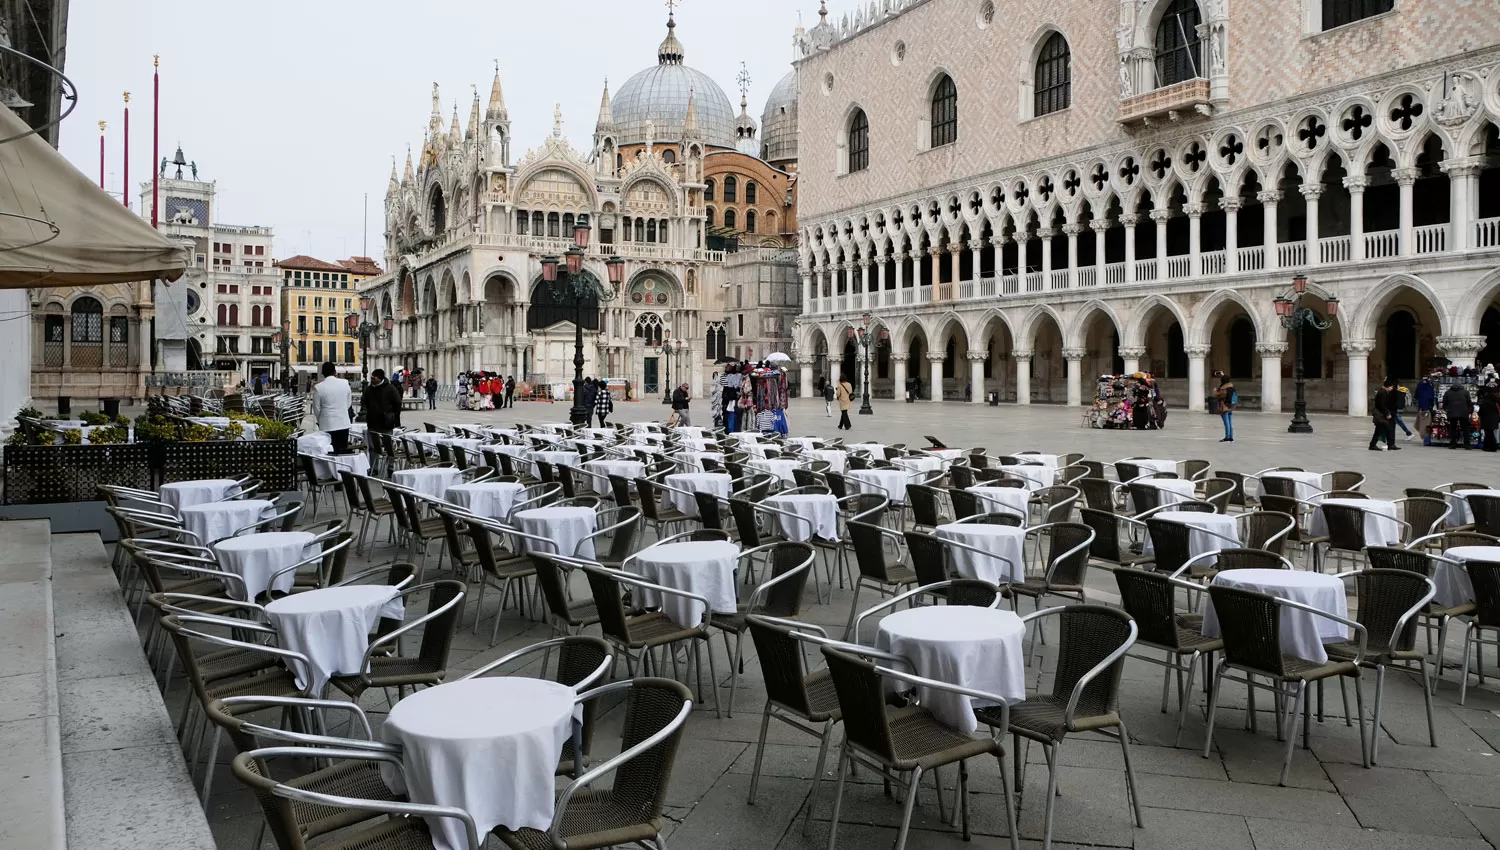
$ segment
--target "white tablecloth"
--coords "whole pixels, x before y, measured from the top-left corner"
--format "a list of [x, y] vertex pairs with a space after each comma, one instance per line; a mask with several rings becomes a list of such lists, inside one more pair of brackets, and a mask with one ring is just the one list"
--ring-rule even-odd
[[847, 453], [839, 450], [821, 449], [814, 449], [805, 453], [810, 460], [821, 460], [829, 463], [829, 471], [842, 474], [847, 470]]
[[450, 437], [439, 440], [439, 443], [449, 446], [472, 450], [477, 450], [480, 445], [485, 444], [483, 440], [471, 438], [461, 438]]
[[1261, 479], [1278, 478], [1286, 479], [1293, 482], [1293, 493], [1296, 498], [1303, 501], [1315, 501], [1324, 492], [1323, 485], [1323, 477], [1321, 473], [1301, 471], [1279, 471], [1264, 474]]
[[[883, 617], [878, 626], [876, 647], [909, 658], [919, 676], [996, 694], [1012, 704], [1025, 700], [1024, 624], [1015, 612], [961, 605], [943, 605], [900, 610]], [[920, 689], [918, 701], [945, 723], [964, 733], [973, 733], [979, 728], [972, 708], [984, 703], [963, 695], [932, 689]]]
[[[556, 546], [552, 553], [591, 560], [596, 557], [592, 540], [585, 543], [581, 551], [577, 551], [578, 543], [597, 529], [597, 513], [590, 507], [545, 507], [521, 511], [515, 515], [521, 530], [527, 534], [552, 540]], [[528, 539], [525, 546], [530, 551], [536, 551], [541, 546]]]
[[298, 437], [298, 451], [310, 454], [326, 454], [332, 452], [332, 443], [331, 438], [328, 434], [321, 432], [311, 432]]
[[576, 438], [565, 441], [564, 445], [581, 453], [599, 450], [611, 444], [604, 440], [581, 438]]
[[664, 442], [665, 438], [664, 434], [652, 432], [636, 432], [629, 435], [628, 442], [632, 444], [646, 445]]
[[[381, 771], [388, 785], [414, 802], [462, 808], [474, 818], [481, 839], [500, 824], [512, 829], [549, 830], [554, 812], [554, 775], [563, 746], [573, 733], [575, 691], [559, 683], [523, 677], [493, 677], [451, 682], [423, 690], [395, 704], [382, 729], [383, 740], [403, 747], [404, 784], [395, 771]], [[464, 824], [451, 818], [431, 819], [435, 850], [467, 850]]]
[[645, 464], [636, 460], [612, 460], [589, 461], [582, 464], [580, 469], [587, 474], [587, 484], [594, 492], [605, 495], [612, 494], [612, 486], [608, 476], [617, 475], [632, 480], [643, 476], [645, 472]]
[[892, 461], [893, 465], [913, 472], [920, 473], [921, 478], [928, 478], [934, 473], [943, 471], [949, 465], [942, 458], [933, 456], [900, 457]]
[[704, 436], [706, 432], [706, 428], [699, 426], [675, 426], [672, 430], [676, 433], [686, 435], [700, 437]]
[[910, 479], [906, 470], [868, 469], [865, 470], [851, 470], [846, 473], [846, 479], [850, 490], [859, 493], [874, 493], [888, 497], [893, 505], [906, 504], [906, 485]]
[[[1175, 511], [1165, 510], [1153, 514], [1152, 518], [1189, 525], [1194, 528], [1189, 537], [1189, 552], [1191, 557], [1227, 548], [1238, 548], [1240, 539], [1235, 518], [1227, 515], [1190, 511]], [[1150, 554], [1153, 550], [1151, 537], [1147, 534], [1143, 546], [1143, 554]], [[1210, 566], [1217, 563], [1216, 557], [1203, 560], [1199, 565]], [[1232, 542], [1215, 535], [1232, 538]], [[1198, 529], [1203, 529], [1214, 534], [1207, 533]]]
[[952, 523], [938, 526], [934, 532], [937, 537], [962, 543], [999, 556], [991, 557], [955, 547], [950, 549], [952, 569], [962, 576], [1000, 584], [1024, 579], [1024, 552], [1025, 530], [1021, 528], [975, 523]]
[[600, 440], [611, 440], [615, 438], [617, 434], [616, 430], [611, 428], [590, 427], [583, 429], [583, 432], [588, 438]]
[[241, 601], [252, 601], [269, 589], [285, 592], [291, 592], [295, 577], [290, 571], [276, 580], [274, 587], [269, 586], [272, 574], [317, 554], [316, 547], [310, 548], [315, 535], [307, 532], [266, 532], [225, 539], [214, 545], [218, 562], [224, 570], [238, 574], [244, 579], [247, 597]]
[[503, 520], [507, 518], [517, 497], [524, 489], [524, 485], [514, 482], [486, 482], [456, 484], [449, 487], [443, 497], [445, 501], [458, 506], [477, 516]]
[[573, 429], [572, 425], [568, 423], [542, 423], [533, 426], [538, 429], [555, 433], [571, 433]]
[[684, 447], [698, 451], [706, 451], [717, 447], [717, 443], [709, 438], [700, 437], [689, 435], [683, 435], [679, 437], [678, 442]]
[[[1164, 506], [1177, 504], [1196, 499], [1196, 492], [1194, 482], [1183, 479], [1149, 479], [1137, 482], [1130, 486], [1141, 485], [1153, 488], [1159, 491], [1159, 503]], [[1134, 505], [1133, 496], [1131, 500], [1132, 510], [1138, 513], [1146, 508]]]
[[962, 457], [966, 454], [966, 450], [962, 449], [952, 448], [936, 449], [938, 448], [928, 448], [921, 451], [944, 460], [950, 463]]
[[[679, 473], [665, 476], [663, 483], [674, 490], [688, 493], [707, 492], [721, 498], [728, 498], [732, 491], [732, 477], [727, 473]], [[663, 489], [660, 493], [660, 507], [664, 509], [675, 509], [694, 518], [699, 516], [696, 500], [681, 493]]]
[[159, 494], [163, 503], [180, 512], [182, 508], [205, 503], [222, 501], [234, 495], [238, 490], [238, 482], [231, 479], [209, 479], [205, 480], [176, 482], [164, 484], [159, 488]]
[[1450, 548], [1443, 553], [1446, 558], [1461, 562], [1459, 566], [1437, 561], [1431, 578], [1435, 587], [1434, 603], [1442, 607], [1452, 607], [1474, 602], [1474, 592], [1471, 580], [1464, 562], [1469, 560], [1500, 561], [1500, 546], [1462, 546]]
[[823, 540], [833, 541], [838, 539], [838, 506], [836, 497], [830, 494], [794, 494], [771, 496], [764, 501], [767, 505], [810, 520], [812, 525], [778, 514], [773, 515], [781, 535], [792, 541], [805, 542], [810, 539], [810, 533]]
[[1027, 463], [1040, 463], [1047, 471], [1049, 475], [1049, 482], [1056, 480], [1056, 472], [1060, 465], [1059, 454], [1027, 453], [1015, 455], [1020, 460]]
[[532, 451], [529, 446], [520, 444], [493, 444], [485, 446], [481, 451], [506, 455], [516, 458], [523, 458]]
[[760, 439], [759, 433], [754, 431], [740, 431], [729, 434], [730, 439], [737, 441], [743, 444], [754, 443], [758, 443]]
[[778, 458], [766, 460], [750, 460], [745, 465], [747, 469], [753, 470], [770, 474], [777, 478], [782, 484], [789, 486], [795, 486], [795, 479], [792, 471], [800, 466], [800, 461]]
[[1500, 498], [1500, 490], [1478, 489], [1455, 490], [1447, 495], [1447, 500], [1452, 509], [1446, 521], [1447, 525], [1452, 526], [1466, 525], [1474, 522], [1473, 515], [1467, 500], [1470, 495], [1490, 496]]
[[[1337, 616], [1348, 617], [1344, 583], [1333, 575], [1301, 571], [1265, 569], [1243, 569], [1224, 572], [1217, 575], [1212, 583], [1251, 590], [1298, 602]], [[1284, 607], [1281, 611], [1281, 647], [1283, 652], [1320, 664], [1327, 661], [1327, 655], [1322, 643], [1345, 640], [1348, 636], [1346, 627], [1338, 622], [1302, 610]], [[1211, 599], [1205, 602], [1203, 633], [1211, 637], [1219, 637], [1219, 625]]]
[[551, 464], [555, 466], [566, 466], [578, 468], [581, 456], [578, 452], [570, 451], [533, 451], [526, 454], [526, 459], [533, 462], [539, 461]]
[[460, 482], [462, 478], [461, 472], [455, 468], [447, 467], [427, 467], [395, 471], [392, 475], [393, 482], [430, 498], [438, 500], [443, 499], [448, 490]]
[[358, 475], [368, 475], [370, 467], [368, 455], [362, 452], [341, 455], [329, 454], [316, 457], [312, 460], [319, 478], [338, 478], [341, 471], [347, 469]]
[[1138, 459], [1129, 461], [1139, 467], [1143, 473], [1154, 472], [1163, 472], [1176, 473], [1178, 470], [1178, 461], [1169, 459]]
[[404, 615], [396, 587], [381, 585], [351, 585], [326, 588], [290, 595], [269, 603], [265, 609], [271, 624], [277, 629], [280, 647], [306, 654], [311, 664], [313, 680], [309, 683], [304, 681], [301, 671], [296, 671], [299, 685], [315, 696], [320, 694], [332, 675], [352, 675], [360, 673], [364, 655], [369, 646], [369, 635], [376, 627], [382, 616], [399, 619]]
[[1055, 477], [1045, 467], [1025, 464], [1017, 465], [996, 465], [995, 468], [1000, 470], [1009, 477], [1018, 478], [1026, 482], [1028, 490], [1035, 490], [1052, 485]]
[[847, 444], [845, 447], [848, 452], [867, 452], [877, 459], [885, 459], [885, 445], [880, 443], [867, 442], [863, 443]]
[[722, 466], [725, 457], [723, 453], [708, 451], [695, 451], [679, 456], [690, 460], [693, 465], [700, 471], [704, 470], [703, 462], [705, 459], [714, 461], [718, 463]]
[[751, 457], [749, 458], [762, 460], [766, 458], [766, 449], [769, 447], [774, 448], [774, 446], [768, 446], [768, 444], [764, 444], [752, 442], [743, 442], [739, 445], [738, 449]]
[[[713, 613], [735, 613], [737, 604], [735, 570], [740, 549], [738, 544], [727, 541], [694, 541], [647, 547], [632, 563], [641, 577], [649, 582], [700, 595], [708, 599]], [[640, 603], [646, 606], [659, 606], [674, 622], [686, 627], [697, 627], [704, 616], [702, 604], [694, 600], [642, 590]]]
[[1018, 514], [1022, 519], [1023, 525], [1028, 520], [1030, 492], [1027, 488], [1007, 487], [990, 487], [977, 485], [966, 489], [978, 496], [981, 510], [986, 513], [1009, 513]]
[[794, 437], [788, 436], [785, 441], [787, 444], [791, 444], [799, 446], [806, 450], [812, 450], [816, 442], [821, 442], [821, 439], [816, 437]]
[[1328, 532], [1322, 505], [1341, 505], [1361, 509], [1364, 514], [1364, 536], [1366, 545], [1390, 545], [1402, 543], [1402, 528], [1395, 518], [1398, 514], [1396, 505], [1389, 501], [1366, 499], [1340, 499], [1325, 499], [1313, 510], [1309, 524], [1309, 531], [1312, 537], [1325, 536]]
[[202, 545], [206, 545], [218, 539], [227, 537], [239, 530], [275, 513], [275, 506], [268, 500], [247, 499], [204, 503], [183, 508], [179, 513], [185, 529], [195, 534]]

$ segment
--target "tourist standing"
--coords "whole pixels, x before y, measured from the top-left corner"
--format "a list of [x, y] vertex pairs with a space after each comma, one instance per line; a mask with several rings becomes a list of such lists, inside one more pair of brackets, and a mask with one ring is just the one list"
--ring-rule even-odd
[[844, 430], [852, 430], [852, 424], [849, 417], [849, 410], [852, 404], [853, 388], [847, 378], [841, 377], [837, 385], [836, 396], [840, 411], [840, 418], [837, 429]]
[[600, 429], [607, 427], [606, 419], [612, 412], [614, 408], [611, 393], [602, 383], [598, 389], [593, 410], [597, 417]]
[[1224, 436], [1220, 442], [1234, 442], [1233, 413], [1238, 403], [1238, 396], [1237, 391], [1229, 377], [1221, 371], [1216, 371], [1213, 375], [1219, 379], [1219, 385], [1215, 390], [1214, 394], [1219, 406], [1219, 411], [1224, 430]]
[[1429, 377], [1423, 377], [1419, 382], [1415, 395], [1418, 411], [1416, 423], [1416, 430], [1423, 440], [1423, 446], [1431, 444], [1431, 427], [1436, 398], [1435, 389]]
[[1392, 410], [1393, 420], [1392, 436], [1394, 436], [1394, 427], [1400, 427], [1408, 439], [1413, 435], [1413, 431], [1407, 427], [1402, 418], [1402, 413], [1407, 403], [1409, 391], [1406, 387], [1397, 385], [1393, 392], [1393, 406]]
[[330, 434], [333, 454], [341, 454], [348, 450], [349, 411], [352, 399], [352, 391], [348, 381], [336, 376], [336, 366], [331, 362], [324, 362], [321, 367], [322, 378], [312, 392], [311, 409], [319, 429]]
[[[368, 431], [389, 436], [393, 430], [400, 427], [401, 395], [398, 389], [388, 381], [383, 370], [376, 369], [371, 372], [369, 382], [362, 394], [362, 408], [364, 412]], [[378, 469], [383, 456], [377, 453], [377, 440], [367, 437], [367, 446], [371, 456], [372, 473], [378, 475], [385, 471]]]
[[509, 408], [514, 406], [514, 395], [515, 381], [513, 376], [507, 376], [505, 383], [504, 395], [505, 399], [505, 406]]
[[436, 398], [439, 384], [435, 377], [429, 377], [425, 386], [427, 397], [429, 410], [436, 410]]
[[1372, 417], [1374, 429], [1368, 448], [1375, 451], [1382, 450], [1378, 442], [1384, 438], [1389, 451], [1401, 450], [1394, 443], [1394, 434], [1395, 430], [1393, 405], [1395, 400], [1395, 381], [1387, 376], [1374, 397]]
[[836, 391], [833, 384], [820, 378], [820, 383], [822, 386], [822, 392], [825, 403], [825, 418], [831, 418], [832, 414], [832, 405], [836, 397]]
[[690, 401], [687, 384], [683, 383], [672, 393], [672, 408], [677, 418], [677, 426], [681, 427], [690, 426], [691, 422], [689, 409]]
[[1465, 450], [1470, 449], [1470, 418], [1472, 402], [1468, 392], [1463, 386], [1455, 383], [1451, 385], [1442, 398], [1442, 407], [1448, 419], [1450, 449], [1457, 449], [1461, 438]]
[[1496, 429], [1500, 427], [1500, 393], [1495, 382], [1487, 383], [1481, 393], [1478, 406], [1483, 451], [1494, 452], [1500, 447], [1497, 443]]

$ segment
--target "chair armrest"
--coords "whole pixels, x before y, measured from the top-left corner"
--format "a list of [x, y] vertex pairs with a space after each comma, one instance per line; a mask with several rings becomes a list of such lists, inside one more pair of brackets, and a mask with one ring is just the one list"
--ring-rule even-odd
[[[455, 597], [441, 607], [404, 624], [398, 628], [371, 641], [362, 659], [360, 675], [364, 675], [369, 668], [371, 659], [378, 648], [387, 644], [395, 643], [399, 647], [399, 639], [407, 633], [442, 615], [464, 600], [466, 593], [458, 593]], [[396, 594], [402, 597], [431, 585], [419, 585]]]
[[674, 588], [650, 582], [632, 574], [606, 567], [592, 567], [598, 571], [606, 574], [623, 584], [630, 585], [662, 594], [674, 596], [699, 602], [703, 605], [702, 619], [699, 624], [700, 628], [713, 610], [710, 602], [705, 596]]
[[1075, 684], [1065, 710], [1065, 721], [1071, 731], [1074, 717], [1078, 702], [1087, 687], [1097, 676], [1124, 656], [1135, 643], [1138, 633], [1138, 626], [1132, 619], [1129, 623], [1130, 631], [1128, 637], [1121, 645], [1082, 676]]
[[[463, 676], [460, 680], [466, 680], [480, 677], [513, 661], [541, 652], [562, 647], [566, 642], [566, 638], [560, 637], [540, 642], [509, 653]], [[613, 665], [614, 655], [610, 652], [596, 669], [573, 687], [576, 692], [583, 692], [601, 677], [607, 674]]]
[[241, 705], [271, 705], [304, 708], [327, 711], [343, 711], [351, 715], [351, 722], [357, 719], [362, 727], [366, 741], [373, 741], [373, 733], [366, 714], [358, 704], [339, 700], [316, 699], [296, 697], [259, 696], [231, 696], [219, 700], [228, 706]]
[[943, 691], [987, 702], [1002, 707], [1002, 723], [1000, 727], [1002, 736], [1008, 729], [1009, 707], [1011, 701], [1000, 695], [898, 671], [893, 669], [876, 665], [875, 672], [879, 675], [919, 687]]
[[1278, 605], [1290, 607], [1311, 613], [1317, 616], [1334, 621], [1353, 629], [1357, 632], [1359, 649], [1355, 659], [1356, 664], [1361, 662], [1366, 651], [1368, 633], [1365, 626], [1351, 619], [1332, 614], [1310, 605], [1282, 597], [1274, 597]]

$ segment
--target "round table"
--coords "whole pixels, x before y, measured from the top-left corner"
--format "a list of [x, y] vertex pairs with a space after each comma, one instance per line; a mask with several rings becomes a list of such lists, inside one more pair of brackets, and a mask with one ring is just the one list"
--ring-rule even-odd
[[962, 449], [948, 448], [939, 449], [937, 448], [928, 448], [920, 450], [927, 454], [938, 457], [950, 463], [962, 457], [966, 454], [966, 450]]
[[847, 469], [847, 453], [841, 450], [821, 449], [811, 449], [804, 453], [811, 460], [819, 460], [829, 462], [829, 471], [841, 474], [845, 473]]
[[[766, 454], [767, 444], [751, 442], [742, 442], [738, 448], [752, 459], [763, 460], [766, 458]], [[769, 447], [775, 448], [773, 445]]]
[[318, 475], [323, 479], [338, 478], [341, 471], [347, 469], [357, 475], [368, 475], [370, 468], [368, 454], [361, 452], [345, 454], [330, 454], [313, 457], [313, 462]]
[[1030, 492], [1027, 488], [1009, 487], [993, 487], [978, 485], [966, 489], [967, 491], [976, 494], [981, 509], [987, 513], [1012, 513], [1021, 516], [1024, 525], [1029, 515]]
[[575, 451], [533, 451], [526, 454], [526, 459], [533, 462], [541, 461], [556, 466], [565, 466], [577, 468], [582, 455]]
[[674, 490], [661, 489], [660, 494], [660, 506], [664, 509], [675, 509], [682, 513], [692, 517], [698, 517], [699, 513], [696, 499], [675, 491], [684, 491], [688, 493], [708, 492], [722, 499], [726, 499], [731, 495], [733, 478], [727, 473], [679, 473], [665, 476], [663, 483]]
[[467, 449], [471, 451], [477, 451], [480, 446], [484, 445], [485, 440], [477, 440], [472, 437], [446, 437], [437, 441], [442, 445], [448, 446], [457, 449]]
[[719, 463], [721, 466], [725, 457], [723, 453], [712, 451], [694, 451], [686, 454], [686, 457], [691, 459], [691, 461], [700, 471], [704, 470], [703, 460], [710, 460]]
[[[1196, 491], [1194, 482], [1183, 479], [1148, 479], [1134, 483], [1157, 490], [1159, 494], [1159, 504], [1163, 506], [1178, 504], [1182, 502], [1196, 500]], [[1132, 496], [1131, 502], [1132, 510], [1139, 512], [1146, 509], [1135, 505]]]
[[158, 491], [162, 502], [177, 511], [189, 506], [226, 500], [237, 493], [240, 482], [230, 479], [206, 479], [202, 480], [175, 482], [162, 485]]
[[1310, 535], [1314, 537], [1326, 536], [1328, 532], [1323, 506], [1328, 505], [1352, 507], [1361, 511], [1364, 519], [1363, 528], [1365, 545], [1399, 545], [1402, 541], [1402, 525], [1395, 519], [1398, 515], [1395, 503], [1388, 500], [1335, 498], [1322, 500], [1312, 513], [1309, 525]]
[[1317, 472], [1297, 471], [1277, 471], [1267, 473], [1261, 476], [1262, 480], [1270, 478], [1279, 478], [1293, 482], [1292, 491], [1295, 498], [1308, 502], [1314, 501], [1323, 494], [1323, 475]]
[[[565, 685], [539, 679], [506, 676], [455, 681], [422, 690], [398, 702], [389, 713], [381, 733], [385, 741], [402, 746], [402, 773], [383, 768], [382, 775], [393, 791], [406, 794], [412, 802], [461, 808], [474, 818], [481, 838], [498, 826], [545, 831], [550, 828], [554, 812], [554, 775], [563, 747], [573, 733], [576, 693]], [[430, 819], [435, 850], [468, 850], [464, 825], [453, 818]]]
[[895, 459], [892, 462], [895, 466], [921, 474], [924, 478], [935, 472], [941, 472], [947, 467], [948, 463], [940, 457], [930, 456], [908, 456]]
[[369, 646], [369, 637], [381, 618], [401, 619], [405, 616], [397, 587], [382, 585], [350, 585], [325, 588], [285, 596], [264, 606], [267, 616], [277, 631], [280, 647], [305, 654], [310, 661], [312, 682], [305, 681], [302, 670], [296, 671], [299, 686], [315, 696], [322, 694], [329, 678], [335, 675], [355, 675], [361, 672], [365, 653]]
[[[514, 516], [521, 530], [527, 534], [553, 541], [553, 554], [592, 560], [596, 557], [592, 539], [585, 542], [581, 550], [577, 549], [580, 541], [597, 530], [597, 513], [593, 508], [581, 507], [547, 507], [524, 510]], [[526, 540], [527, 551], [534, 551], [534, 541]]]
[[949, 523], [937, 527], [934, 532], [936, 537], [961, 543], [993, 554], [988, 556], [960, 548], [950, 549], [950, 562], [954, 571], [965, 577], [979, 579], [999, 585], [1022, 581], [1025, 576], [1024, 544], [1026, 533], [1024, 528], [974, 523]]
[[461, 483], [450, 486], [444, 494], [444, 500], [460, 507], [477, 516], [503, 520], [508, 517], [516, 498], [525, 489], [523, 484], [515, 482], [497, 482], [486, 481], [474, 483]]
[[[633, 569], [646, 581], [706, 597], [714, 613], [735, 613], [737, 609], [735, 573], [740, 549], [739, 544], [728, 541], [695, 541], [652, 546], [642, 550], [632, 562]], [[641, 604], [648, 607], [658, 606], [675, 622], [687, 628], [699, 627], [705, 615], [702, 602], [678, 596], [665, 595], [655, 591], [641, 590]]]
[[830, 494], [808, 494], [773, 495], [765, 500], [765, 504], [810, 521], [806, 523], [778, 513], [773, 514], [781, 535], [791, 541], [806, 542], [814, 536], [825, 541], [838, 541], [838, 499]]
[[672, 430], [676, 433], [686, 435], [700, 437], [704, 436], [706, 432], [706, 428], [699, 426], [675, 426]]
[[581, 430], [590, 438], [601, 440], [612, 440], [618, 435], [614, 428], [589, 427]]
[[1431, 577], [1435, 587], [1434, 603], [1440, 607], [1449, 608], [1474, 602], [1474, 591], [1465, 562], [1472, 560], [1500, 562], [1500, 546], [1460, 546], [1448, 549], [1442, 554], [1447, 558], [1461, 563], [1455, 565], [1441, 561], [1434, 562], [1436, 566]]
[[[1016, 612], [962, 605], [942, 605], [900, 610], [887, 615], [878, 624], [876, 647], [908, 658], [919, 676], [995, 694], [1014, 704], [1025, 699], [1025, 657], [1023, 651], [1025, 626]], [[972, 709], [978, 704], [972, 697], [934, 689], [920, 689], [919, 702], [943, 722], [966, 734], [976, 732], [978, 725]]]
[[1060, 456], [1055, 454], [1033, 453], [1022, 453], [1014, 456], [1019, 460], [1029, 464], [1039, 464], [1047, 471], [1049, 480], [1055, 480], [1056, 472], [1060, 465]]
[[747, 469], [768, 473], [778, 479], [782, 484], [795, 486], [795, 479], [793, 471], [801, 466], [799, 461], [788, 459], [777, 458], [773, 459], [748, 460], [745, 465]]
[[789, 437], [784, 441], [788, 444], [798, 445], [805, 450], [813, 450], [816, 443], [822, 442], [821, 438], [813, 437]]
[[903, 470], [873, 469], [849, 470], [846, 474], [846, 481], [852, 491], [863, 493], [873, 493], [888, 497], [893, 505], [901, 505], [906, 503], [906, 485], [910, 479], [908, 471]]
[[684, 447], [696, 451], [707, 451], [717, 447], [717, 442], [708, 438], [689, 435], [683, 435], [679, 437], [678, 442]]
[[1453, 491], [1447, 495], [1447, 500], [1452, 510], [1445, 523], [1450, 526], [1466, 525], [1474, 522], [1473, 515], [1468, 502], [1468, 497], [1472, 495], [1479, 495], [1500, 498], [1500, 490], [1482, 489], [1465, 489]]
[[665, 441], [665, 435], [653, 432], [636, 432], [630, 435], [628, 442], [635, 444], [646, 445], [656, 443], [660, 443]]
[[[1235, 518], [1227, 515], [1193, 511], [1178, 511], [1165, 510], [1152, 514], [1151, 518], [1188, 525], [1194, 529], [1189, 536], [1189, 554], [1193, 557], [1227, 548], [1238, 548], [1241, 543]], [[1143, 554], [1151, 554], [1153, 550], [1149, 533], [1144, 539]], [[1206, 567], [1217, 563], [1217, 557], [1198, 562]], [[1225, 541], [1224, 536], [1232, 539]]]
[[518, 444], [491, 444], [484, 446], [481, 450], [482, 453], [486, 452], [506, 455], [517, 458], [523, 458], [532, 451], [528, 445]]
[[574, 426], [568, 423], [541, 423], [534, 426], [535, 428], [555, 433], [571, 433]]
[[1136, 465], [1143, 473], [1152, 472], [1159, 472], [1176, 473], [1178, 469], [1178, 461], [1169, 459], [1134, 459], [1126, 462]]
[[273, 587], [270, 583], [273, 574], [317, 554], [309, 549], [316, 537], [312, 533], [295, 531], [256, 533], [221, 540], [213, 546], [220, 566], [225, 570], [239, 575], [244, 581], [245, 601], [253, 601], [262, 594], [272, 589], [283, 593], [291, 591], [295, 577], [290, 571], [278, 578]]
[[275, 505], [268, 500], [245, 499], [205, 503], [186, 507], [179, 512], [184, 528], [196, 535], [200, 545], [207, 545], [222, 538], [226, 538], [239, 530], [275, 514]]
[[313, 432], [297, 437], [298, 451], [310, 454], [326, 454], [332, 451], [332, 440], [330, 435], [322, 432]]
[[644, 476], [645, 464], [637, 460], [612, 460], [587, 461], [579, 468], [588, 474], [589, 482], [594, 492], [606, 495], [612, 494], [612, 487], [608, 476], [615, 475], [631, 480]]
[[394, 471], [392, 475], [393, 482], [432, 499], [441, 500], [450, 488], [461, 482], [462, 476], [458, 469], [450, 467], [426, 467]]
[[1023, 464], [1008, 465], [1003, 464], [993, 467], [1002, 471], [1006, 476], [1020, 479], [1026, 482], [1026, 489], [1035, 491], [1052, 484], [1054, 476], [1044, 467], [1035, 465]]
[[846, 451], [851, 453], [858, 452], [867, 452], [877, 459], [885, 459], [885, 444], [867, 442], [851, 444], [845, 446]]
[[[1348, 617], [1345, 588], [1342, 580], [1332, 575], [1302, 571], [1252, 568], [1220, 572], [1212, 584], [1247, 589], [1298, 602], [1340, 617]], [[1339, 622], [1298, 609], [1283, 607], [1280, 613], [1281, 648], [1284, 653], [1321, 664], [1328, 659], [1323, 643], [1347, 640], [1347, 628]], [[1210, 637], [1219, 637], [1219, 626], [1210, 595], [1204, 607], [1203, 633]]]

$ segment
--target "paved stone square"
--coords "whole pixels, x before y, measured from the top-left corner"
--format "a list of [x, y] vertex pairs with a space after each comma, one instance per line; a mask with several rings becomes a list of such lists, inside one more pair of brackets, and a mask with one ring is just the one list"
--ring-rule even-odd
[[[1088, 735], [1070, 736], [1062, 752], [1055, 832], [1057, 846], [1267, 848], [1486, 848], [1500, 838], [1500, 698], [1490, 687], [1470, 688], [1467, 706], [1457, 706], [1457, 670], [1448, 670], [1435, 699], [1438, 748], [1429, 747], [1421, 692], [1411, 676], [1393, 671], [1387, 677], [1379, 766], [1363, 769], [1355, 727], [1345, 725], [1341, 700], [1330, 684], [1324, 721], [1314, 721], [1310, 752], [1297, 747], [1286, 788], [1276, 786], [1282, 758], [1268, 699], [1261, 697], [1258, 735], [1245, 731], [1244, 687], [1226, 683], [1213, 751], [1203, 759], [1205, 698], [1197, 693], [1179, 747], [1172, 747], [1177, 715], [1160, 711], [1162, 669], [1137, 660], [1127, 662], [1120, 710], [1129, 727], [1145, 827], [1131, 826], [1120, 747], [1114, 740]], [[985, 445], [994, 453], [1004, 450], [1082, 451], [1104, 460], [1133, 455], [1207, 459], [1220, 467], [1249, 472], [1275, 465], [1357, 469], [1371, 476], [1367, 489], [1375, 496], [1398, 496], [1400, 487], [1493, 476], [1494, 456], [1404, 445], [1406, 454], [1369, 453], [1365, 420], [1317, 416], [1314, 437], [1286, 435], [1286, 416], [1240, 414], [1237, 443], [1219, 444], [1218, 417], [1173, 411], [1163, 432], [1127, 433], [1082, 430], [1076, 409], [884, 403], [873, 417], [855, 417], [851, 437], [917, 444], [929, 432], [954, 446]], [[711, 706], [699, 706], [689, 722], [671, 782], [668, 846], [690, 850], [797, 850], [826, 847], [834, 782], [822, 783], [808, 836], [802, 834], [818, 741], [777, 723], [771, 724], [757, 804], [745, 803], [765, 696], [753, 651], [749, 649], [732, 716], [716, 720]], [[930, 784], [922, 790], [908, 848], [1008, 848], [996, 764], [980, 760], [971, 763], [973, 841], [965, 846], [956, 830], [939, 820]], [[901, 810], [899, 798], [886, 798], [872, 773], [862, 769], [847, 785], [839, 848], [892, 846]], [[476, 635], [469, 607], [452, 654], [451, 677], [546, 637], [548, 628], [506, 610], [497, 645], [488, 645], [495, 594], [490, 594]], [[261, 821], [257, 804], [221, 766], [208, 812], [221, 847], [247, 847]], [[511, 411], [406, 413], [407, 424], [562, 420], [567, 406], [531, 403]], [[1040, 747], [1029, 748], [1019, 827], [1026, 846], [1040, 846], [1046, 767]], [[809, 593], [802, 616], [839, 635], [850, 610], [850, 592], [837, 588], [830, 604], [816, 604]], [[817, 402], [796, 401], [791, 412], [793, 434], [835, 435], [834, 422]], [[1056, 640], [1036, 647], [1026, 675], [1029, 689], [1050, 689]], [[615, 751], [621, 712], [607, 714], [595, 739], [595, 758]], [[655, 401], [617, 405], [621, 421], [663, 419], [666, 408]], [[1096, 569], [1090, 581], [1090, 601], [1115, 602], [1111, 575]], [[398, 556], [383, 544], [372, 554], [355, 557], [349, 569]], [[722, 642], [714, 642], [722, 685], [730, 681]], [[371, 693], [363, 704], [376, 713], [386, 709], [382, 694]], [[433, 552], [427, 577], [446, 575]], [[1373, 698], [1374, 676], [1364, 677], [1367, 711]], [[575, 576], [575, 594], [589, 592]], [[861, 607], [877, 601], [866, 590]], [[826, 780], [837, 779], [831, 760]], [[951, 794], [952, 770], [943, 775]]]

